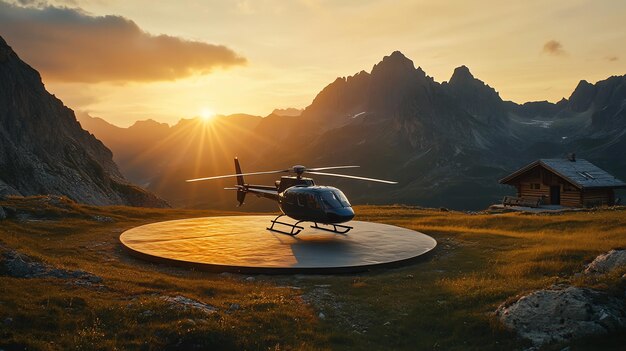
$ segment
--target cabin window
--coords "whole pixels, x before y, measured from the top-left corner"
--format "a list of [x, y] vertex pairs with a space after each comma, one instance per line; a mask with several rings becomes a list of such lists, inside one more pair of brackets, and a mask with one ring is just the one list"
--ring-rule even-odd
[[540, 189], [540, 183], [531, 183], [530, 185], [530, 189]]
[[570, 192], [575, 191], [575, 188], [574, 187], [570, 185], [564, 184], [563, 187], [563, 191], [566, 192]]
[[339, 208], [343, 207], [341, 203], [334, 193], [331, 191], [323, 191], [321, 195], [322, 201], [327, 208]]
[[[298, 206], [303, 207], [305, 207], [313, 209], [320, 209], [319, 204], [314, 194], [304, 193], [300, 193], [296, 195], [296, 197]], [[287, 201], [289, 204], [289, 200], [287, 197]]]
[[306, 194], [306, 207], [313, 209], [319, 209], [319, 204], [314, 194]]
[[585, 178], [585, 179], [590, 180], [594, 180], [595, 178], [594, 176], [589, 173], [585, 171], [579, 172], [581, 171], [577, 172], [577, 173]]

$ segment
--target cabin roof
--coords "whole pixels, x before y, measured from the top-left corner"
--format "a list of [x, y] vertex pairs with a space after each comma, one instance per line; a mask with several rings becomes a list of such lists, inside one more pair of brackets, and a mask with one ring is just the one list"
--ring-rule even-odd
[[504, 178], [498, 182], [505, 184], [510, 182], [524, 173], [538, 166], [541, 166], [563, 178], [579, 189], [594, 188], [626, 188], [626, 184], [620, 180], [586, 160], [577, 158], [574, 162], [567, 159], [539, 159], [523, 167]]

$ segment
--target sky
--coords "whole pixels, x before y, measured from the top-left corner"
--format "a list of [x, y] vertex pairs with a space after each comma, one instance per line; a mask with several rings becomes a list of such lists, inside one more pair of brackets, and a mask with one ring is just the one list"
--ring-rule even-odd
[[466, 64], [474, 75], [496, 89], [502, 98], [520, 103], [541, 100], [556, 101], [569, 96], [581, 79], [594, 83], [610, 76], [626, 74], [626, 1], [595, 0], [509, 1], [422, 0], [180, 0], [176, 1], [116, 0], [0, 0], [0, 34], [24, 60], [40, 72], [47, 89], [74, 110], [87, 112], [120, 126], [129, 126], [137, 120], [150, 119], [173, 124], [180, 119], [213, 114], [247, 113], [264, 116], [276, 108], [303, 108], [309, 105], [317, 93], [337, 77], [352, 75], [362, 70], [368, 71], [385, 56], [398, 49], [438, 82], [447, 81], [456, 67]]

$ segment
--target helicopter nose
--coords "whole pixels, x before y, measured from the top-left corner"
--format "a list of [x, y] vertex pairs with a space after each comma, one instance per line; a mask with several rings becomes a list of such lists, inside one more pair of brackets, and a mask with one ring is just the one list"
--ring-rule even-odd
[[353, 218], [354, 218], [354, 212], [352, 208], [350, 207], [346, 207], [342, 208], [337, 208], [326, 212], [326, 215], [328, 219], [329, 219], [331, 223], [341, 223], [349, 221]]
[[346, 208], [342, 208], [337, 214], [341, 222], [345, 222], [349, 221], [353, 219], [355, 215], [354, 210], [350, 207], [344, 207]]

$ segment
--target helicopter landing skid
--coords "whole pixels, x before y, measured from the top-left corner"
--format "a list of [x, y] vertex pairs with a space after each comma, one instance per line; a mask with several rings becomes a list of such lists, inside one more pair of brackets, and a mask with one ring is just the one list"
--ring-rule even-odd
[[[276, 219], [271, 220], [272, 224], [271, 226], [266, 228], [267, 230], [275, 232], [292, 236], [295, 236], [301, 232], [304, 228], [305, 227], [299, 226], [297, 225], [302, 222], [304, 221], [299, 221], [294, 224], [278, 221], [278, 219], [285, 215], [280, 215], [275, 218]], [[289, 232], [274, 228], [275, 224], [280, 224], [292, 228]]]
[[334, 227], [332, 229], [319, 226], [318, 222], [314, 222], [314, 224], [309, 227], [313, 228], [331, 232], [339, 234], [345, 234], [350, 231], [354, 227], [342, 225], [336, 224], [320, 224], [326, 226], [330, 226]]

